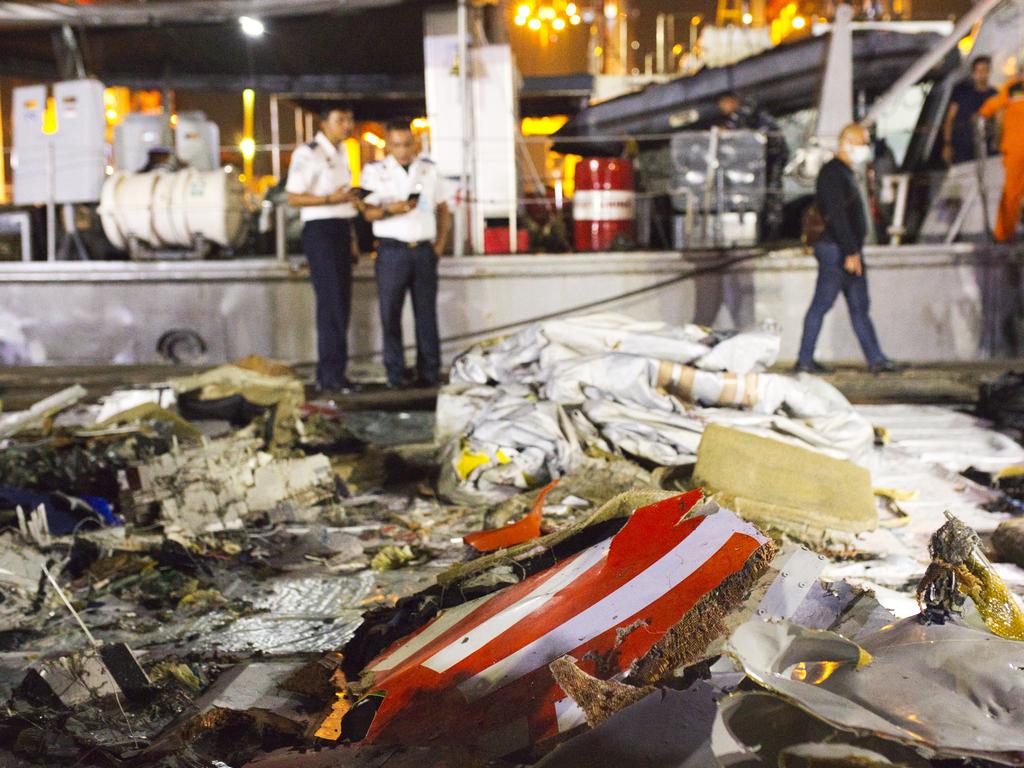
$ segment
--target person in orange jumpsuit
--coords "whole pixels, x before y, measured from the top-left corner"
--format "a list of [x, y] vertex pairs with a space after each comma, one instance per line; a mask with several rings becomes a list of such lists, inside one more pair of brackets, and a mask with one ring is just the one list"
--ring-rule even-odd
[[1020, 223], [1022, 202], [1024, 202], [1024, 75], [1019, 74], [1008, 80], [1001, 86], [997, 95], [990, 97], [982, 106], [978, 114], [988, 119], [1003, 111], [1003, 117], [1001, 151], [1004, 157], [1005, 177], [1004, 189], [1000, 204], [994, 234], [997, 241], [1009, 242], [1013, 237]]

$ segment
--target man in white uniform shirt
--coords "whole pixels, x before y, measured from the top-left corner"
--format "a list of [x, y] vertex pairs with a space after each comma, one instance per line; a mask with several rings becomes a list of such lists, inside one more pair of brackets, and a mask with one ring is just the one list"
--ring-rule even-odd
[[352, 174], [343, 142], [351, 136], [354, 128], [353, 112], [349, 107], [332, 106], [320, 113], [320, 128], [313, 142], [297, 147], [292, 154], [286, 185], [288, 204], [299, 209], [303, 224], [302, 241], [315, 294], [318, 360], [317, 388], [325, 392], [345, 392], [351, 387], [347, 376], [347, 338], [351, 300], [352, 272], [352, 222], [357, 213], [351, 188]]
[[437, 317], [438, 259], [443, 252], [450, 226], [450, 221], [441, 178], [434, 163], [425, 157], [417, 157], [415, 141], [408, 121], [392, 121], [387, 124], [386, 139], [389, 154], [384, 160], [367, 166], [361, 175], [361, 187], [370, 193], [360, 207], [366, 219], [372, 222], [378, 245], [375, 268], [384, 341], [384, 360], [389, 386], [400, 387], [406, 383], [401, 320], [406, 293], [411, 291], [416, 335], [416, 383], [425, 386], [437, 385], [440, 373], [440, 346]]

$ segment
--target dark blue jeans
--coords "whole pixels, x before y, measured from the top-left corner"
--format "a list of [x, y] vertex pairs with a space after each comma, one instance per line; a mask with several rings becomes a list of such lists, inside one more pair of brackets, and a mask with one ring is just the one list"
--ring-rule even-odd
[[333, 218], [306, 222], [302, 230], [302, 244], [308, 263], [316, 300], [316, 320], [318, 356], [317, 383], [322, 389], [339, 389], [346, 381], [347, 353], [347, 335], [350, 315], [352, 282], [351, 223], [346, 219]]
[[401, 322], [406, 293], [411, 291], [416, 337], [416, 375], [423, 382], [436, 383], [440, 372], [440, 345], [437, 315], [437, 294], [438, 288], [437, 257], [429, 243], [412, 248], [404, 245], [382, 242], [378, 248], [375, 269], [378, 286], [380, 313], [383, 335], [383, 355], [388, 381], [396, 385], [402, 383], [405, 372], [404, 348]]
[[850, 315], [851, 323], [868, 364], [872, 365], [883, 362], [886, 358], [881, 349], [869, 313], [870, 305], [867, 284], [867, 269], [860, 277], [847, 272], [843, 268], [844, 258], [839, 248], [835, 243], [820, 240], [814, 247], [815, 257], [818, 263], [818, 273], [814, 296], [805, 317], [803, 331], [798, 360], [798, 364], [808, 364], [813, 360], [816, 343], [825, 316], [832, 307], [840, 293], [844, 295]]

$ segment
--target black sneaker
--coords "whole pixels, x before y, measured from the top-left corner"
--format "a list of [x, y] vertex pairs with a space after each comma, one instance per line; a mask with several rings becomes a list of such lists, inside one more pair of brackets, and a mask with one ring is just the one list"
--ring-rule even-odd
[[805, 363], [798, 362], [793, 368], [794, 372], [801, 373], [805, 373], [823, 375], [834, 373], [834, 370], [825, 366], [814, 360], [809, 361], [811, 362]]
[[904, 371], [908, 367], [890, 359], [886, 359], [869, 366], [869, 371], [874, 374], [889, 373], [899, 373]]

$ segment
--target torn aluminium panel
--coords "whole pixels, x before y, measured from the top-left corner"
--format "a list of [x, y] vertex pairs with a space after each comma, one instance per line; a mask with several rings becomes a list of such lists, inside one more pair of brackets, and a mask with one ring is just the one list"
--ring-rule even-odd
[[950, 757], [976, 757], [1007, 765], [1024, 765], [1024, 709], [1021, 705], [1021, 692], [1024, 688], [1021, 642], [1002, 639], [989, 633], [954, 624], [925, 625], [916, 617], [891, 623], [855, 642], [833, 632], [810, 630], [791, 623], [748, 622], [733, 633], [726, 649], [753, 680], [836, 728], [855, 733], [870, 734], [910, 746], [926, 754]]
[[491, 756], [506, 754], [582, 725], [584, 716], [577, 705], [557, 686], [548, 665], [566, 654], [580, 659], [580, 669], [595, 677], [644, 686], [677, 667], [695, 661], [723, 628], [721, 617], [739, 602], [773, 557], [775, 548], [768, 538], [727, 510], [688, 516], [703, 498], [698, 490], [638, 509], [619, 533], [515, 585], [448, 610], [409, 639], [400, 642], [371, 664], [364, 678], [366, 696], [346, 715], [342, 738], [378, 743], [427, 744], [439, 734]]

